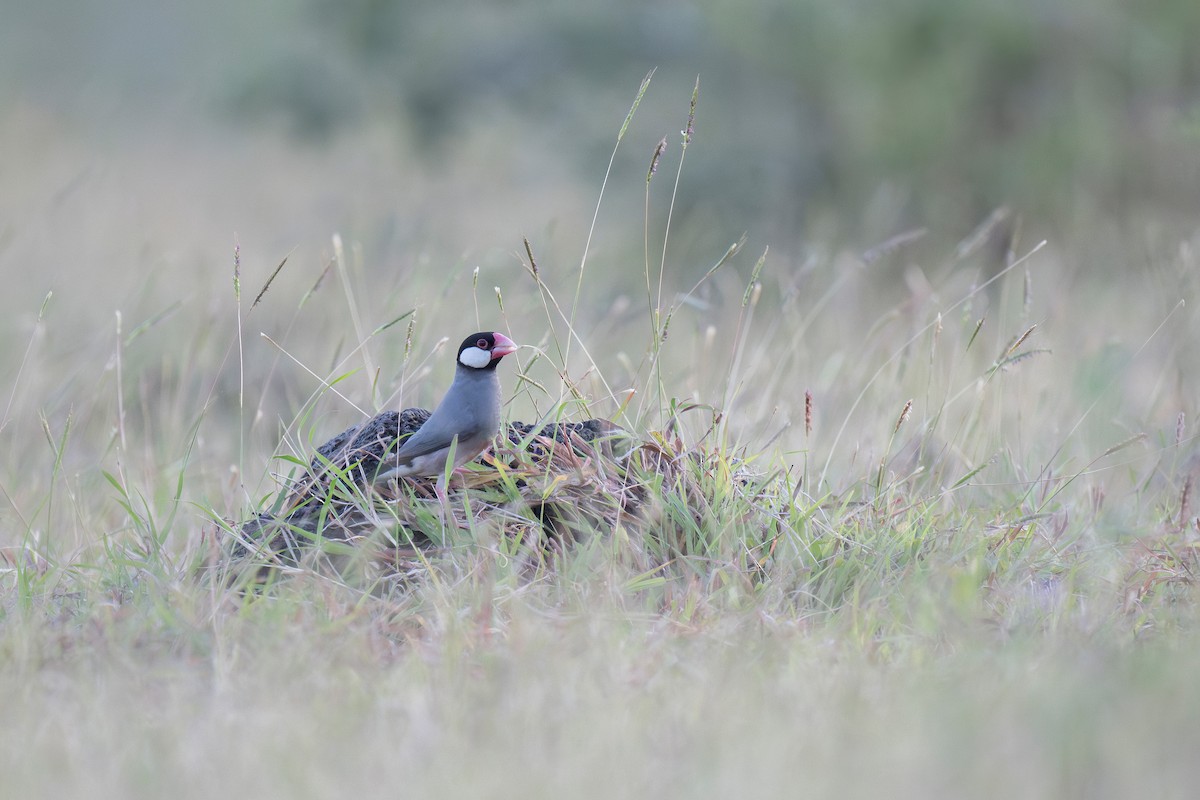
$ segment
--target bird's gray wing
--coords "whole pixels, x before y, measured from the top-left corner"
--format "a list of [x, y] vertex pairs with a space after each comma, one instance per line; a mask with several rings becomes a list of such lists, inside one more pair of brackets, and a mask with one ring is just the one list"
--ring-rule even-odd
[[422, 456], [450, 447], [453, 440], [457, 437], [459, 446], [476, 434], [477, 430], [457, 431], [449, 434], [443, 431], [437, 432], [435, 430], [425, 431], [430, 422], [428, 422], [403, 443], [395, 453], [394, 459], [395, 463], [408, 463]]
[[428, 437], [423, 441], [418, 441], [415, 435], [399, 447], [392, 460], [398, 463], [407, 463], [420, 457], [449, 447], [453, 437]]

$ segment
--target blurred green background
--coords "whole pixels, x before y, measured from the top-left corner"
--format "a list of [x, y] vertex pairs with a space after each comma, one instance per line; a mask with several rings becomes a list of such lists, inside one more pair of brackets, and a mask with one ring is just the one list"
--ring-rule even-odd
[[[555, 216], [562, 195], [581, 191], [584, 208], [595, 193], [616, 131], [641, 76], [657, 66], [655, 83], [628, 140], [635, 173], [664, 134], [676, 156], [693, 79], [702, 78], [696, 156], [685, 173], [679, 217], [701, 253], [741, 231], [788, 253], [802, 248], [807, 237], [867, 244], [913, 226], [960, 238], [1001, 204], [1022, 214], [1032, 234], [1092, 231], [1096, 223], [1194, 224], [1200, 192], [1200, 4], [1186, 0], [1006, 0], [863, 2], [528, 2], [424, 4], [373, 0], [324, 0], [196, 3], [84, 2], [5, 3], [0, 34], [0, 100], [6, 122], [6, 195], [11, 191], [13, 162], [39, 159], [11, 119], [84, 147], [159, 147], [180, 159], [195, 159], [197, 143], [241, 151], [248, 137], [363, 162], [332, 166], [344, 182], [327, 187], [320, 207], [273, 232], [279, 244], [294, 245], [309, 224], [332, 230], [353, 226], [369, 247], [408, 234], [477, 231], [467, 245], [516, 244], [518, 233]], [[390, 192], [401, 215], [367, 214], [353, 204], [366, 175]], [[255, 191], [260, 167], [252, 157], [224, 174], [230, 196]], [[286, 185], [260, 202], [297, 202]], [[460, 202], [467, 219], [449, 222]]]

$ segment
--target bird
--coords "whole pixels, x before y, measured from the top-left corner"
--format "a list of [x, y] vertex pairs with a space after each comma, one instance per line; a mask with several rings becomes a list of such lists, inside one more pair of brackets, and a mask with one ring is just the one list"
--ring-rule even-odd
[[381, 459], [371, 482], [376, 486], [403, 477], [439, 477], [434, 490], [445, 508], [448, 502], [444, 491], [448, 462], [451, 470], [456, 470], [471, 461], [487, 448], [500, 430], [501, 388], [497, 368], [502, 358], [515, 352], [519, 346], [501, 332], [476, 332], [465, 338], [457, 350], [455, 376], [448, 390], [427, 420], [392, 452]]

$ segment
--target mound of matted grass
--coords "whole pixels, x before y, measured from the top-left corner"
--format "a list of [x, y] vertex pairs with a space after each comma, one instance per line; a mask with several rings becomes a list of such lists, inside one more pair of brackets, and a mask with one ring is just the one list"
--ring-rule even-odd
[[369, 479], [382, 459], [423, 423], [430, 413], [422, 408], [382, 414], [329, 440], [277, 496], [272, 509], [229, 531], [232, 546], [226, 550], [239, 562], [287, 569], [325, 563], [345, 575], [348, 567], [369, 565], [368, 574], [410, 574], [427, 569], [429, 557], [487, 541], [536, 565], [575, 542], [594, 536], [615, 537], [633, 569], [656, 570], [685, 555], [732, 561], [749, 570], [760, 570], [781, 534], [796, 530], [793, 488], [781, 470], [764, 476], [748, 460], [713, 446], [688, 446], [673, 427], [640, 438], [605, 420], [540, 424], [512, 423], [493, 449], [471, 468], [449, 477], [449, 506], [443, 507], [434, 493], [434, 479], [413, 479], [372, 486]]

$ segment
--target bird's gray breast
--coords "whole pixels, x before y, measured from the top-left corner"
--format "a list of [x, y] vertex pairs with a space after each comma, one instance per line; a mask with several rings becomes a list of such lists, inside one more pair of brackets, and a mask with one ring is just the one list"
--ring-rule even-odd
[[499, 428], [500, 416], [500, 391], [498, 377], [494, 370], [483, 371], [467, 367], [459, 367], [454, 380], [442, 402], [426, 425], [436, 422], [447, 440], [455, 435], [459, 436], [460, 440], [473, 439], [483, 436], [490, 440]]
[[430, 469], [437, 473], [441, 468], [436, 458], [421, 458], [427, 455], [442, 451], [441, 464], [445, 463], [446, 451], [456, 438], [455, 467], [470, 460], [487, 446], [498, 430], [500, 415], [500, 394], [498, 378], [493, 371], [482, 371], [466, 367], [459, 367], [455, 379], [446, 395], [430, 417], [415, 434], [402, 444], [395, 458], [396, 465], [408, 474], [422, 473]]

